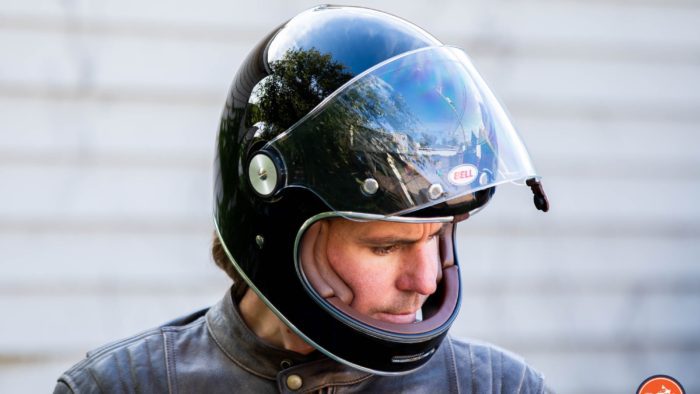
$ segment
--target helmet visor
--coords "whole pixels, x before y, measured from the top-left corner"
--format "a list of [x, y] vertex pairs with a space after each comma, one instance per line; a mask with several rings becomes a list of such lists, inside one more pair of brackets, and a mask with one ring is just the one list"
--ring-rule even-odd
[[400, 55], [377, 65], [349, 81], [298, 122], [268, 143], [265, 149], [277, 151], [283, 160], [286, 171], [285, 187], [302, 187], [311, 190], [335, 211], [352, 211], [390, 216], [410, 212], [506, 182], [523, 180], [537, 176], [526, 149], [503, 109], [462, 50], [451, 47], [429, 47]]

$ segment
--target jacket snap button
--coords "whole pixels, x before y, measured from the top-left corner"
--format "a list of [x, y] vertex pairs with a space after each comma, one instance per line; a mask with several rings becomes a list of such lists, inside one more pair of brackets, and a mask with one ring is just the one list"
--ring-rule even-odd
[[290, 390], [297, 390], [302, 387], [303, 382], [300, 376], [295, 374], [293, 374], [288, 376], [286, 381], [287, 385]]

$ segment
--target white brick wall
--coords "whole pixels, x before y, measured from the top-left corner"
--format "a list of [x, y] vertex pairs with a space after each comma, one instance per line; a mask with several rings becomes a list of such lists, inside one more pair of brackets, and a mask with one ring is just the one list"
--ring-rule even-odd
[[[453, 333], [492, 341], [521, 353], [547, 375], [552, 385], [563, 393], [587, 393], [592, 383], [602, 393], [631, 392], [648, 374], [665, 373], [678, 377], [690, 393], [700, 390], [700, 264], [700, 135], [695, 131], [700, 125], [700, 4], [683, 0], [589, 1], [566, 0], [409, 2], [392, 0], [371, 2], [371, 6], [411, 19], [447, 43], [465, 47], [490, 84], [508, 106], [544, 179], [553, 207], [548, 215], [535, 212], [526, 188], [502, 187], [490, 207], [461, 226], [460, 245], [464, 279], [464, 308]], [[209, 260], [208, 251], [211, 230], [211, 168], [215, 130], [230, 81], [243, 56], [269, 29], [315, 2], [305, 1], [232, 2], [228, 1], [0, 1], [0, 309], [0, 392], [47, 392], [58, 375], [91, 348], [217, 301], [228, 282]]]

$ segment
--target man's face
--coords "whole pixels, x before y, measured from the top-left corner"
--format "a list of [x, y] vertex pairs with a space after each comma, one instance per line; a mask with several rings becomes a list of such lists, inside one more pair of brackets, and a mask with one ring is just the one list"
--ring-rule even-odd
[[378, 221], [372, 222], [356, 222], [344, 219], [332, 219], [319, 222], [306, 232], [313, 240], [313, 258], [308, 250], [302, 259], [314, 259], [316, 264], [312, 267], [304, 263], [305, 272], [318, 292], [324, 297], [337, 296], [357, 311], [373, 318], [394, 323], [413, 323], [416, 319], [416, 314], [430, 294], [435, 293], [441, 270], [438, 238], [444, 228], [442, 223], [414, 224]]

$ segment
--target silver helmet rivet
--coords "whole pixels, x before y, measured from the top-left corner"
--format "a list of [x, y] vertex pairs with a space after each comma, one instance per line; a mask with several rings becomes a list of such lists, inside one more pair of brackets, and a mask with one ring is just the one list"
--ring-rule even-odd
[[377, 181], [375, 179], [371, 178], [366, 178], [362, 185], [362, 191], [367, 194], [371, 195], [375, 194], [378, 190], [379, 189], [379, 185]]
[[433, 184], [429, 187], [428, 191], [429, 197], [431, 200], [435, 200], [441, 197], [444, 193], [443, 187], [439, 184]]
[[255, 240], [256, 243], [259, 249], [262, 249], [264, 245], [264, 240], [263, 236], [259, 235], [256, 235]]

